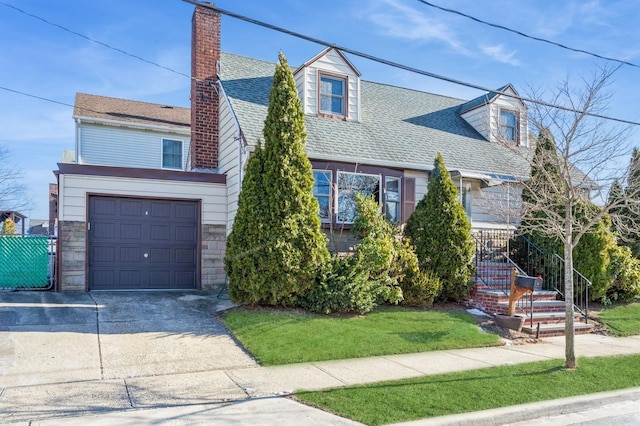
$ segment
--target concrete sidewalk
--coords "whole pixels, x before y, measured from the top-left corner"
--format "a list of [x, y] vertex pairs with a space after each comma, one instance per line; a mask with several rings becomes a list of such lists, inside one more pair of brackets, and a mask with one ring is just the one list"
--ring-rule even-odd
[[[352, 424], [356, 423], [298, 403], [283, 397], [298, 389], [313, 390], [430, 375], [495, 366], [564, 358], [564, 337], [548, 338], [539, 343], [488, 348], [453, 350], [301, 364], [276, 367], [259, 367], [228, 335], [205, 305], [210, 304], [210, 299], [199, 299], [202, 293], [174, 295], [152, 301], [155, 305], [167, 303], [166, 309], [172, 312], [156, 313], [137, 303], [128, 306], [123, 296], [107, 294], [80, 295], [72, 302], [66, 296], [38, 321], [50, 324], [29, 324], [23, 313], [13, 326], [0, 325], [0, 423], [49, 424], [208, 424]], [[593, 334], [576, 336], [576, 351], [578, 356], [590, 357], [640, 353], [640, 337], [616, 338]], [[11, 308], [32, 309], [36, 306], [0, 295], [0, 320], [8, 318]], [[426, 424], [461, 424], [478, 418], [478, 413], [451, 419], [433, 419], [420, 422]], [[211, 318], [198, 326], [188, 323], [204, 313]], [[527, 415], [535, 415], [534, 409], [526, 408]]]

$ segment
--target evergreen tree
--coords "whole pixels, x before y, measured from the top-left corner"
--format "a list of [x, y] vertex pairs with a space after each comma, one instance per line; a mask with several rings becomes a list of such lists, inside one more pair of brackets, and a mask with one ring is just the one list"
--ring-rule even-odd
[[[623, 189], [618, 179], [615, 179], [612, 184], [609, 192], [608, 199], [607, 203], [611, 205], [615, 205], [619, 204], [619, 200], [621, 200], [623, 196]], [[611, 209], [611, 214], [615, 216], [620, 214], [623, 208], [617, 207]], [[618, 226], [612, 220], [611, 227], [612, 232], [619, 232]]]
[[620, 212], [621, 217], [622, 229], [619, 230], [622, 244], [630, 248], [634, 257], [640, 257], [640, 236], [637, 230], [640, 219], [640, 213], [636, 205], [640, 200], [640, 150], [634, 148], [630, 162], [629, 170], [627, 180], [627, 186], [625, 189], [625, 195], [628, 200], [627, 205], [635, 205], [631, 207], [622, 208]]
[[[260, 166], [256, 165], [252, 172], [261, 171], [261, 176], [252, 177], [250, 182], [255, 185], [255, 193], [246, 197], [253, 201], [240, 206], [232, 234], [245, 232], [261, 234], [247, 241], [253, 245], [237, 244], [247, 237], [236, 235], [230, 236], [232, 247], [228, 249], [227, 255], [231, 294], [235, 301], [261, 304], [291, 306], [296, 303], [297, 297], [308, 291], [314, 283], [316, 274], [329, 259], [326, 236], [322, 233], [319, 215], [319, 206], [313, 194], [314, 179], [311, 164], [304, 150], [306, 136], [302, 106], [293, 77], [284, 54], [280, 53], [279, 62], [276, 66], [264, 130], [265, 146], [259, 156]], [[240, 213], [240, 208], [250, 208], [255, 204], [258, 209]], [[248, 278], [250, 282], [239, 282], [237, 277]], [[251, 272], [238, 270], [238, 268], [252, 268]], [[244, 179], [249, 179], [249, 169]], [[251, 228], [253, 222], [259, 229]], [[253, 261], [242, 261], [243, 257]], [[239, 219], [247, 222], [238, 224]], [[261, 218], [247, 218], [253, 215]]]
[[[520, 229], [524, 231], [526, 237], [531, 240], [542, 249], [549, 252], [562, 252], [562, 245], [559, 239], [544, 235], [537, 229], [539, 224], [548, 220], [551, 215], [556, 215], [560, 217], [564, 215], [564, 209], [560, 200], [563, 189], [563, 182], [560, 172], [558, 153], [554, 138], [548, 128], [544, 128], [539, 132], [534, 153], [531, 163], [530, 179], [525, 184], [522, 190], [522, 215]], [[542, 193], [544, 202], [540, 202]]]
[[238, 208], [232, 229], [226, 243], [225, 268], [228, 277], [229, 287], [229, 293], [232, 300], [238, 303], [260, 304], [264, 299], [264, 291], [268, 288], [269, 282], [264, 272], [263, 252], [267, 244], [267, 236], [265, 230], [267, 226], [265, 219], [268, 206], [265, 203], [263, 174], [264, 170], [263, 150], [259, 144], [248, 161], [246, 173], [242, 185], [242, 190], [239, 195]]
[[408, 220], [405, 229], [405, 234], [415, 246], [421, 269], [440, 279], [442, 286], [442, 292], [439, 299], [460, 301], [470, 293], [472, 286], [471, 280], [474, 270], [473, 257], [476, 250], [471, 235], [471, 226], [464, 209], [459, 201], [457, 189], [445, 167], [442, 155], [438, 153], [435, 159], [434, 166], [428, 186], [428, 191], [424, 198], [418, 203], [414, 212]]

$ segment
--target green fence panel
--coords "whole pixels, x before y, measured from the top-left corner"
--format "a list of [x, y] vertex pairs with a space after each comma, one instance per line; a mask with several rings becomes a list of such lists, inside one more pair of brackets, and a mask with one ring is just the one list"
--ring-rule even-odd
[[0, 288], [19, 289], [30, 289], [47, 288], [49, 283], [49, 238], [45, 236], [6, 236], [0, 236]]

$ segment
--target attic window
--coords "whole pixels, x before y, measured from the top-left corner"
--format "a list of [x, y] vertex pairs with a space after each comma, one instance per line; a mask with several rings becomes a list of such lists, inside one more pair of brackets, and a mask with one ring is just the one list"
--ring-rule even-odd
[[507, 141], [514, 142], [518, 142], [518, 119], [516, 114], [514, 111], [506, 110], [500, 110], [500, 135], [502, 139]]
[[346, 116], [346, 78], [324, 75], [320, 76], [319, 112], [322, 113], [342, 116]]

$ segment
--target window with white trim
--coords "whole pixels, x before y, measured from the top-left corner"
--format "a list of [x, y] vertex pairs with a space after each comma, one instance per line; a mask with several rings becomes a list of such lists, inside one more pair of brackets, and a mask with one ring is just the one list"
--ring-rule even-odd
[[176, 140], [166, 139], [162, 139], [162, 168], [177, 169], [182, 169], [182, 141]]
[[326, 75], [321, 75], [320, 78], [319, 103], [319, 112], [329, 114], [345, 116], [346, 114], [346, 78], [335, 77]]
[[356, 205], [355, 194], [360, 193], [366, 196], [373, 196], [376, 202], [380, 203], [381, 183], [381, 176], [379, 175], [357, 173], [337, 171], [337, 223], [353, 223], [356, 217]]
[[385, 215], [386, 219], [393, 223], [399, 223], [401, 219], [401, 211], [400, 182], [400, 178], [394, 177], [385, 177]]
[[331, 171], [319, 170], [313, 170], [314, 181], [313, 194], [318, 201], [319, 205], [319, 216], [322, 222], [331, 222], [331, 187], [332, 175]]
[[506, 110], [500, 110], [500, 134], [502, 138], [507, 141], [516, 142], [518, 141], [518, 117], [514, 111]]

